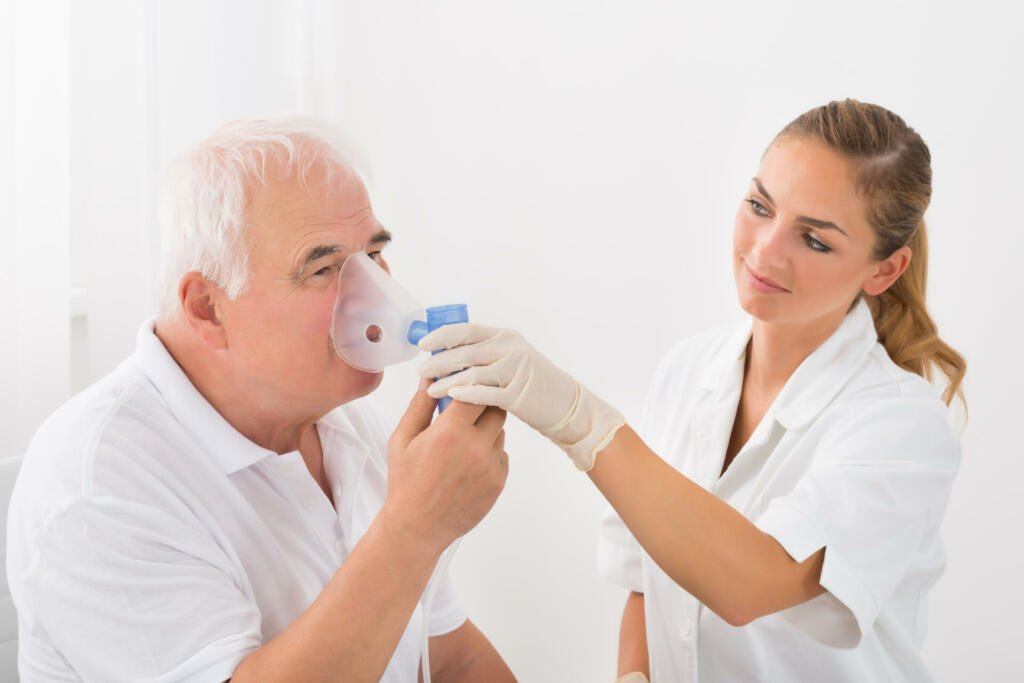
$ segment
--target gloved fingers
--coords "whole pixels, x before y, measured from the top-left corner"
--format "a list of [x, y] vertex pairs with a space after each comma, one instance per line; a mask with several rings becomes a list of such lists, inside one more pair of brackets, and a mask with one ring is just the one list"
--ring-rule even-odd
[[428, 389], [428, 394], [434, 398], [440, 398], [449, 395], [449, 391], [452, 387], [470, 384], [479, 384], [491, 386], [500, 386], [506, 383], [492, 366], [475, 366], [440, 379], [433, 383]]
[[445, 325], [429, 333], [419, 341], [418, 346], [423, 351], [434, 351], [453, 348], [464, 345], [477, 343], [491, 338], [498, 335], [502, 330], [498, 328], [490, 327], [473, 323], [454, 323], [456, 324]]
[[452, 387], [449, 391], [449, 396], [458, 401], [478, 405], [496, 406], [504, 408], [508, 406], [512, 400], [506, 387], [489, 386], [477, 384], [467, 384]]
[[444, 377], [472, 366], [484, 366], [489, 365], [497, 360], [504, 354], [504, 350], [493, 344], [486, 342], [482, 342], [443, 351], [425, 360], [419, 368], [419, 374], [423, 377]]
[[649, 683], [647, 676], [641, 672], [637, 671], [628, 674], [616, 680], [615, 683]]

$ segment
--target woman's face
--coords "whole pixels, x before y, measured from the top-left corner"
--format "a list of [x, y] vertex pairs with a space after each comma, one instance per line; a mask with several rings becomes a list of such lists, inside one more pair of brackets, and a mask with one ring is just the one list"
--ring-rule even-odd
[[841, 320], [859, 291], [866, 286], [870, 289], [879, 272], [879, 263], [872, 260], [875, 232], [866, 219], [866, 201], [857, 194], [847, 161], [823, 144], [794, 138], [782, 138], [766, 152], [736, 215], [734, 230], [734, 273], [739, 301], [744, 310], [763, 322], [803, 325]]

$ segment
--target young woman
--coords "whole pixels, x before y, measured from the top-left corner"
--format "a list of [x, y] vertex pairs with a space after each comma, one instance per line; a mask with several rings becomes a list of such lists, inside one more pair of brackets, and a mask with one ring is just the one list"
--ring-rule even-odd
[[[752, 319], [740, 327], [706, 333], [675, 346], [662, 361], [637, 432], [616, 411], [533, 349], [515, 332], [468, 324], [442, 328], [422, 340], [424, 350], [451, 349], [432, 357], [421, 369], [425, 377], [448, 377], [431, 385], [429, 394], [506, 408], [563, 447], [611, 503], [598, 554], [603, 575], [631, 590], [620, 631], [619, 674], [638, 671], [655, 681], [917, 681], [930, 679], [920, 655], [927, 617], [925, 596], [944, 568], [939, 529], [961, 452], [946, 407], [960, 392], [965, 360], [940, 339], [925, 307], [927, 250], [923, 217], [931, 194], [930, 154], [923, 140], [900, 117], [878, 106], [848, 100], [813, 109], [786, 126], [767, 149], [740, 205], [734, 225], [733, 266], [739, 302]], [[947, 377], [942, 399], [928, 381], [936, 368]]]

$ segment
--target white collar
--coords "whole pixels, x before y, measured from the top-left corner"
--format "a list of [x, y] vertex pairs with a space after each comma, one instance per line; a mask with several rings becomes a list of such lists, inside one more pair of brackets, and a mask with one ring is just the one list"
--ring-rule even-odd
[[[832, 400], [862, 364], [878, 340], [873, 318], [866, 302], [862, 298], [845, 317], [837, 330], [805, 359], [789, 379], [775, 400], [771, 409], [779, 423], [788, 429], [800, 430], [810, 424]], [[737, 363], [742, 364], [751, 334], [752, 320], [746, 320], [726, 341], [712, 359], [699, 381], [702, 388], [713, 393], [721, 393], [729, 389], [735, 389]], [[742, 383], [742, 369], [737, 375]]]
[[246, 468], [263, 459], [278, 454], [254, 443], [234, 428], [207, 400], [196, 388], [154, 332], [156, 319], [155, 315], [143, 323], [138, 331], [135, 361], [142, 372], [148, 377], [162, 397], [173, 415], [189, 432], [197, 437], [203, 447], [227, 474]]

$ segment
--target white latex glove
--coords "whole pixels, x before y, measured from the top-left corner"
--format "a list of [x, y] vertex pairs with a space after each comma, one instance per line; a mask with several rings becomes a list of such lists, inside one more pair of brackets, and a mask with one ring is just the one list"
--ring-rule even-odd
[[434, 351], [449, 349], [428, 359], [420, 368], [421, 376], [442, 378], [429, 387], [428, 392], [435, 399], [446, 395], [462, 402], [500, 407], [512, 413], [563, 448], [580, 470], [587, 471], [593, 467], [596, 454], [610, 443], [615, 433], [626, 421], [621, 413], [597, 397], [528, 344], [520, 334], [511, 330], [488, 327], [471, 323], [460, 323], [441, 327], [425, 336], [419, 343], [421, 350]]
[[636, 671], [619, 678], [613, 683], [649, 683], [648, 678], [642, 672]]

